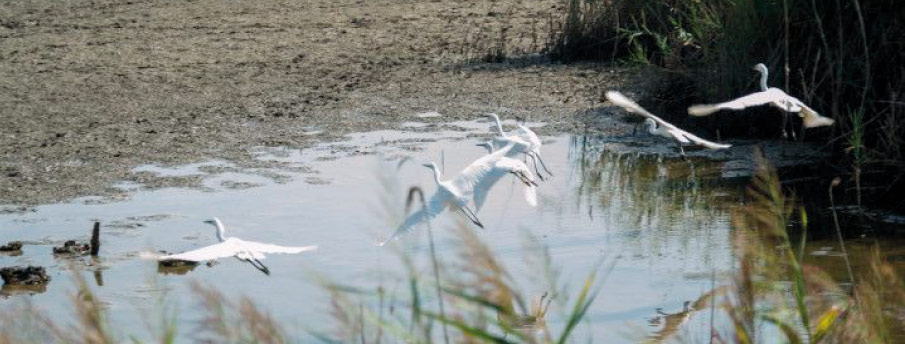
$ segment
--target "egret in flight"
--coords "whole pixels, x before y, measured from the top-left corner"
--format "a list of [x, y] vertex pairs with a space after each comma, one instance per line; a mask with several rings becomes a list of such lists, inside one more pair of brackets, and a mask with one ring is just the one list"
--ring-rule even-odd
[[629, 112], [638, 114], [646, 118], [645, 124], [649, 133], [673, 139], [676, 141], [682, 155], [684, 156], [683, 144], [696, 144], [711, 149], [725, 149], [731, 147], [731, 145], [712, 142], [698, 137], [671, 124], [652, 114], [622, 94], [616, 91], [608, 91], [605, 95], [609, 101]]
[[379, 244], [380, 247], [385, 245], [421, 222], [429, 220], [435, 217], [448, 207], [452, 207], [458, 210], [477, 226], [483, 228], [483, 224], [479, 220], [471, 209], [467, 205], [468, 201], [467, 197], [472, 190], [464, 190], [459, 188], [455, 180], [441, 180], [441, 173], [435, 162], [430, 162], [422, 165], [432, 170], [436, 184], [437, 182], [437, 189], [428, 201], [426, 206], [407, 217], [401, 225], [392, 233], [390, 237]]
[[[437, 190], [428, 201], [426, 206], [412, 214], [392, 233], [390, 237], [379, 244], [380, 247], [385, 245], [421, 222], [429, 220], [440, 214], [448, 207], [454, 208], [458, 210], [477, 226], [483, 228], [483, 225], [472, 210], [468, 206], [469, 197], [479, 197], [482, 205], [487, 191], [497, 179], [510, 172], [531, 189], [536, 185], [526, 165], [519, 161], [505, 156], [517, 145], [509, 145], [496, 152], [477, 159], [451, 180], [441, 181], [441, 173], [434, 162], [423, 164], [434, 172], [434, 179], [438, 186]], [[527, 201], [536, 203], [536, 191], [532, 190], [531, 196], [526, 195]]]
[[516, 135], [520, 137], [529, 143], [529, 147], [533, 155], [537, 157], [537, 161], [541, 162], [541, 166], [547, 174], [552, 177], [554, 175], [547, 168], [540, 155], [540, 147], [542, 146], [542, 142], [536, 133], [524, 125], [524, 121], [517, 117], [517, 128]]
[[225, 237], [225, 229], [221, 221], [216, 217], [205, 222], [216, 227], [216, 234], [217, 238], [220, 242], [215, 244], [191, 251], [178, 254], [160, 256], [154, 257], [160, 261], [175, 260], [199, 262], [214, 260], [221, 258], [233, 256], [242, 261], [248, 262], [253, 266], [269, 276], [269, 269], [260, 261], [265, 258], [265, 253], [279, 253], [292, 254], [316, 250], [318, 246], [289, 247], [270, 244], [247, 241], [234, 237]]
[[[746, 108], [768, 104], [778, 108], [783, 111], [791, 113], [796, 113], [802, 118], [804, 128], [811, 128], [825, 126], [829, 126], [834, 124], [834, 120], [820, 115], [814, 110], [798, 99], [787, 94], [779, 88], [767, 86], [768, 69], [764, 64], [760, 63], [753, 68], [761, 73], [760, 85], [761, 91], [726, 102], [717, 104], [701, 105], [693, 105], [688, 108], [688, 114], [695, 116], [705, 116], [721, 110], [742, 110]], [[785, 136], [785, 127], [782, 134]]]
[[532, 206], [537, 206], [537, 199], [536, 184], [528, 167], [524, 162], [514, 159], [505, 156], [508, 150], [512, 149], [513, 145], [506, 146], [501, 150], [494, 152], [492, 142], [486, 142], [478, 143], [477, 146], [485, 147], [488, 151], [488, 155], [477, 160], [473, 164], [468, 167], [473, 167], [466, 181], [473, 182], [473, 200], [476, 211], [480, 210], [490, 190], [494, 184], [507, 174], [511, 174], [515, 176], [526, 185], [525, 194], [525, 198], [527, 203]]
[[492, 143], [494, 149], [500, 150], [509, 145], [514, 144], [507, 154], [506, 157], [514, 158], [520, 154], [524, 154], [534, 162], [534, 169], [539, 179], [544, 180], [543, 176], [537, 169], [538, 160], [543, 167], [549, 173], [544, 164], [540, 155], [540, 147], [542, 143], [535, 133], [520, 123], [517, 134], [508, 134], [504, 132], [498, 115], [492, 113], [485, 115], [494, 120], [496, 125], [497, 135], [493, 138]]

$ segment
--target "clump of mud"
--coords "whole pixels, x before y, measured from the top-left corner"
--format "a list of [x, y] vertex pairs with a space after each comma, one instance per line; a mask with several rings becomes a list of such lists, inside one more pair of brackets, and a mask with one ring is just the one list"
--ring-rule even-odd
[[67, 256], [82, 256], [87, 255], [90, 251], [90, 247], [88, 243], [81, 242], [77, 242], [74, 240], [67, 240], [63, 246], [53, 248], [54, 255]]
[[13, 266], [0, 269], [0, 275], [6, 285], [40, 285], [48, 283], [50, 281], [50, 277], [48, 276], [44, 267], [36, 266], [29, 266], [25, 267], [19, 266]]
[[22, 243], [19, 241], [13, 241], [1, 246], [0, 247], [0, 254], [15, 256], [22, 255]]

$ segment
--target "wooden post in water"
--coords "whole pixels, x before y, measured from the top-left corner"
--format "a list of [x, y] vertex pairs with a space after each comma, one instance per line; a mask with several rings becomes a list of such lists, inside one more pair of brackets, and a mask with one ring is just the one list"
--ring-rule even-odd
[[100, 245], [99, 236], [100, 226], [100, 222], [95, 222], [92, 233], [90, 243], [90, 256], [98, 256]]

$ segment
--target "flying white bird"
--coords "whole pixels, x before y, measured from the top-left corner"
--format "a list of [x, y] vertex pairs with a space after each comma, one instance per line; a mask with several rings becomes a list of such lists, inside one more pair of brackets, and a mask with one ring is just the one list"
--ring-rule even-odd
[[724, 149], [732, 146], [728, 144], [721, 144], [702, 139], [667, 122], [652, 114], [640, 106], [617, 91], [608, 91], [605, 95], [608, 100], [627, 111], [646, 117], [645, 124], [649, 133], [669, 138], [676, 140], [681, 154], [684, 156], [683, 144], [696, 144], [711, 149]]
[[214, 225], [217, 231], [217, 238], [220, 242], [215, 244], [191, 251], [178, 254], [159, 256], [153, 257], [160, 261], [177, 260], [198, 262], [214, 260], [221, 258], [233, 256], [240, 260], [250, 263], [259, 270], [269, 275], [269, 269], [259, 261], [265, 258], [265, 253], [278, 253], [293, 254], [308, 251], [316, 250], [318, 246], [288, 247], [242, 240], [237, 237], [225, 237], [225, 229], [219, 218], [215, 218], [204, 222]]
[[798, 99], [787, 94], [779, 88], [767, 86], [768, 69], [764, 64], [760, 63], [753, 68], [761, 73], [760, 85], [761, 91], [726, 102], [717, 104], [703, 105], [693, 105], [688, 108], [688, 114], [696, 116], [705, 116], [721, 110], [742, 110], [748, 107], [758, 106], [768, 104], [790, 113], [796, 113], [802, 118], [804, 127], [809, 128], [824, 126], [829, 126], [834, 124], [834, 120], [820, 115], [814, 110]]
[[[473, 183], [473, 200], [476, 211], [480, 210], [490, 190], [494, 184], [507, 174], [513, 174], [526, 185], [525, 194], [525, 198], [527, 203], [532, 206], [537, 206], [537, 197], [536, 184], [528, 167], [524, 162], [514, 159], [505, 156], [506, 152], [513, 147], [512, 145], [505, 147], [501, 150], [494, 152], [492, 142], [483, 142], [476, 145], [484, 147], [488, 150], [488, 155], [477, 160], [469, 166], [471, 170], [467, 177], [461, 178], [462, 182]], [[462, 175], [466, 175], [464, 170]]]
[[448, 207], [452, 207], [458, 210], [477, 226], [483, 228], [483, 226], [474, 213], [467, 205], [469, 196], [472, 190], [463, 190], [458, 187], [455, 180], [441, 181], [441, 171], [433, 161], [422, 165], [433, 170], [434, 179], [437, 184], [437, 189], [428, 201], [426, 206], [407, 217], [401, 225], [393, 232], [389, 238], [378, 244], [379, 246], [383, 246], [395, 239], [400, 235], [406, 232], [419, 223], [432, 219], [441, 213]]
[[493, 137], [492, 143], [493, 149], [500, 150], [511, 144], [515, 145], [509, 151], [506, 156], [512, 158], [522, 154], [533, 161], [534, 165], [534, 169], [539, 179], [544, 180], [543, 175], [537, 170], [538, 160], [548, 174], [552, 175], [546, 167], [540, 156], [540, 147], [542, 143], [538, 136], [532, 131], [520, 123], [517, 134], [508, 134], [503, 131], [502, 125], [498, 115], [491, 113], [485, 115], [494, 120], [496, 126], [497, 136]]
[[475, 214], [468, 206], [469, 197], [475, 197], [475, 205], [483, 204], [488, 189], [505, 174], [511, 173], [528, 186], [530, 191], [526, 191], [527, 202], [536, 204], [536, 190], [533, 189], [536, 185], [526, 165], [519, 161], [505, 156], [517, 145], [509, 145], [495, 153], [489, 154], [474, 161], [453, 179], [445, 181], [440, 180], [441, 173], [434, 162], [423, 165], [433, 170], [435, 182], [438, 186], [437, 190], [428, 201], [426, 206], [412, 214], [392, 233], [390, 237], [379, 244], [380, 247], [385, 245], [421, 222], [429, 220], [440, 214], [448, 207], [456, 208], [472, 222], [483, 229], [483, 226]]
[[544, 171], [552, 177], [554, 175], [547, 168], [545, 164], [541, 158], [540, 151], [540, 147], [542, 146], [542, 142], [536, 133], [527, 127], [521, 119], [517, 117], [517, 128], [516, 135], [520, 137], [529, 143], [529, 148], [532, 154], [537, 157], [537, 161], [539, 161]]

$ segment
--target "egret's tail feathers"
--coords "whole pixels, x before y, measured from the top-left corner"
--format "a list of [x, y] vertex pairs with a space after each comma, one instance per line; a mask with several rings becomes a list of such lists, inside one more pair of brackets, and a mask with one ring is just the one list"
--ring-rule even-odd
[[819, 127], [824, 126], [829, 126], [833, 125], [835, 121], [830, 118], [822, 116], [811, 110], [807, 108], [803, 108], [799, 115], [802, 118], [804, 127], [809, 128]]
[[537, 189], [534, 185], [530, 185], [526, 187], [525, 192], [525, 197], [528, 204], [532, 206], [537, 206]]
[[702, 105], [693, 105], [688, 108], [688, 114], [694, 116], [706, 116], [714, 113], [720, 110], [720, 107], [712, 105]]

